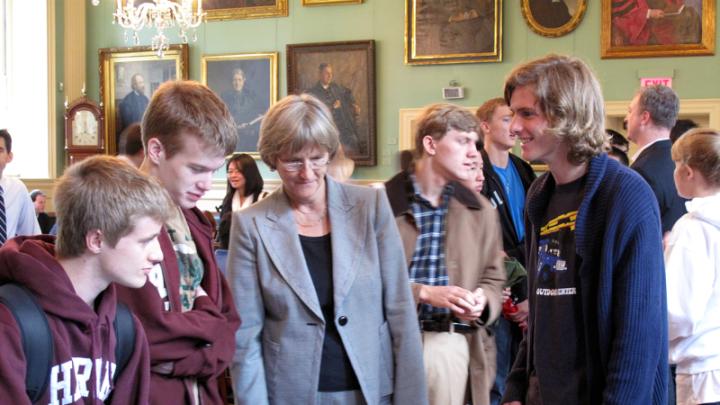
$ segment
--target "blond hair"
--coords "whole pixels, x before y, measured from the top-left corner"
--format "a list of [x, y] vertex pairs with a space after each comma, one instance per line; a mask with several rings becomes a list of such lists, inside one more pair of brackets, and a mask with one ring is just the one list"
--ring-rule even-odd
[[220, 154], [227, 155], [233, 152], [237, 143], [237, 133], [234, 121], [225, 103], [212, 91], [204, 85], [191, 81], [170, 81], [162, 84], [154, 94], [143, 117], [142, 124], [142, 134], [143, 144], [146, 151], [149, 138], [157, 138], [162, 143], [168, 158], [182, 150], [184, 143], [183, 134], [189, 134], [195, 136], [208, 147], [215, 150]]
[[555, 136], [567, 144], [569, 149], [567, 159], [574, 164], [583, 163], [607, 149], [607, 139], [604, 126], [605, 120], [603, 97], [599, 83], [588, 66], [580, 58], [558, 55], [548, 55], [548, 56], [520, 65], [511, 72], [505, 82], [504, 95], [505, 101], [509, 105], [514, 91], [519, 87], [533, 87], [539, 107], [549, 124], [546, 132]]
[[308, 147], [321, 147], [329, 153], [331, 160], [335, 155], [339, 146], [339, 134], [330, 112], [325, 104], [313, 96], [308, 94], [287, 96], [270, 108], [261, 124], [258, 151], [262, 160], [272, 169], [276, 168], [278, 158], [285, 153], [294, 154]]
[[449, 131], [454, 130], [464, 132], [474, 132], [479, 135], [480, 122], [477, 117], [463, 107], [447, 103], [439, 103], [426, 106], [418, 119], [418, 124], [415, 136], [415, 146], [414, 153], [416, 158], [422, 157], [424, 152], [423, 137], [430, 136], [437, 141], [441, 140]]
[[720, 187], [720, 134], [717, 130], [706, 128], [696, 128], [689, 131], [679, 138], [672, 147], [671, 152], [673, 160], [683, 163], [700, 172], [709, 185], [713, 187]]
[[58, 227], [56, 249], [58, 257], [69, 258], [80, 256], [86, 249], [85, 237], [89, 231], [99, 230], [110, 246], [114, 247], [121, 238], [133, 231], [135, 222], [141, 217], [149, 217], [163, 223], [167, 220], [172, 204], [169, 196], [163, 187], [155, 180], [145, 175], [124, 160], [119, 158], [101, 155], [88, 158], [69, 167], [58, 181], [54, 193]]

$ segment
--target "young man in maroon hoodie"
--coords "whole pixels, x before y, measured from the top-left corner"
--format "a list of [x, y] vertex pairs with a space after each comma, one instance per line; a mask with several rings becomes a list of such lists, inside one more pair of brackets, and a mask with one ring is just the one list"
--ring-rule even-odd
[[[54, 195], [59, 229], [57, 240], [51, 236], [17, 237], [8, 241], [0, 250], [0, 284], [12, 283], [23, 286], [30, 292], [45, 313], [52, 336], [54, 354], [48, 374], [46, 388], [37, 404], [148, 404], [150, 388], [149, 350], [144, 332], [138, 320], [134, 318], [135, 330], [133, 351], [121, 372], [117, 369], [122, 359], [116, 358], [117, 337], [113, 323], [116, 317], [117, 296], [115, 284], [137, 289], [145, 284], [150, 269], [164, 257], [157, 238], [167, 216], [170, 200], [162, 187], [122, 160], [104, 155], [87, 159], [70, 167], [59, 181]], [[22, 345], [28, 331], [21, 332], [14, 315], [6, 305], [0, 304], [0, 396], [2, 403], [31, 404], [26, 388], [26, 373], [30, 361], [24, 356], [43, 347], [31, 349]]]
[[140, 289], [119, 288], [119, 296], [141, 320], [147, 334], [151, 352], [151, 404], [187, 404], [215, 405], [224, 403], [217, 385], [217, 379], [231, 362], [235, 349], [235, 333], [239, 325], [239, 320], [227, 282], [218, 269], [212, 249], [212, 229], [208, 221], [195, 204], [212, 187], [212, 173], [224, 165], [224, 156], [233, 152], [237, 142], [234, 122], [225, 104], [207, 87], [196, 82], [176, 81], [163, 84], [154, 94], [143, 117], [142, 130], [145, 158], [140, 169], [158, 180], [172, 198], [174, 205], [160, 235], [160, 242], [164, 255], [164, 261], [151, 271], [147, 285]]

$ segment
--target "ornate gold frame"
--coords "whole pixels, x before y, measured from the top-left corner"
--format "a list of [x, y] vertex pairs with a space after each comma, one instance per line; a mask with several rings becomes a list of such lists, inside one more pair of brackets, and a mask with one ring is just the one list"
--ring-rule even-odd
[[683, 56], [714, 55], [715, 51], [716, 13], [716, 0], [702, 0], [702, 32], [700, 42], [691, 44], [657, 45], [646, 45], [612, 46], [612, 22], [611, 18], [612, 0], [602, 0], [601, 45], [601, 58], [661, 57], [666, 56]]
[[[278, 89], [277, 85], [278, 77], [278, 52], [260, 52], [258, 53], [220, 54], [216, 55], [203, 55], [201, 58], [201, 83], [208, 85], [207, 69], [208, 62], [235, 61], [269, 60], [270, 67], [269, 78], [270, 76], [269, 93], [270, 106], [274, 105], [278, 99]], [[238, 153], [248, 153], [256, 159], [260, 158], [257, 150], [253, 151], [238, 151]]]
[[234, 8], [212, 9], [207, 10], [207, 15], [206, 17], [208, 21], [216, 21], [238, 19], [269, 18], [270, 17], [284, 17], [288, 16], [288, 0], [275, 0], [275, 5], [267, 6], [238, 7]]
[[361, 4], [364, 0], [302, 0], [302, 5], [305, 6], [325, 5], [346, 4]]
[[[113, 155], [117, 153], [116, 146], [116, 123], [115, 86], [116, 82], [115, 71], [115, 64], [124, 62], [157, 61], [175, 60], [175, 78], [184, 80], [188, 80], [188, 44], [176, 44], [169, 46], [162, 57], [158, 57], [157, 52], [147, 46], [120, 48], [107, 48], [99, 49], [100, 99], [105, 112], [104, 129], [104, 139], [107, 153]], [[152, 94], [148, 94], [149, 99]]]
[[493, 29], [494, 37], [494, 43], [493, 50], [489, 52], [474, 53], [470, 52], [466, 53], [422, 55], [418, 55], [416, 52], [417, 12], [417, 2], [420, 0], [405, 0], [405, 15], [404, 60], [405, 64], [417, 65], [451, 64], [466, 63], [489, 62], [502, 62], [502, 0], [493, 0], [495, 12], [495, 16]]
[[556, 28], [550, 28], [542, 26], [532, 15], [529, 4], [531, 0], [522, 0], [521, 6], [522, 14], [528, 25], [533, 31], [540, 35], [548, 37], [557, 37], [565, 35], [573, 31], [580, 23], [583, 17], [587, 7], [587, 0], [577, 0], [578, 4], [577, 10], [568, 22], [561, 26]]

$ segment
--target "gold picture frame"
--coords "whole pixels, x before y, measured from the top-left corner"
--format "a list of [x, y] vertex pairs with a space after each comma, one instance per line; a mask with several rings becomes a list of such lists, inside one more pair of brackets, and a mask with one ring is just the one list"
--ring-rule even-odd
[[107, 153], [113, 155], [117, 153], [119, 136], [124, 129], [132, 123], [140, 121], [145, 108], [155, 90], [164, 82], [177, 79], [188, 80], [188, 44], [177, 44], [169, 46], [162, 57], [158, 57], [157, 53], [148, 46], [117, 48], [104, 48], [99, 50], [100, 98], [105, 111], [104, 130], [104, 139]]
[[286, 17], [289, 15], [288, 10], [288, 0], [279, 0], [267, 1], [268, 4], [256, 5], [246, 5], [247, 0], [203, 0], [203, 8], [207, 13], [207, 21], [217, 21], [239, 19], [270, 18], [273, 17]]
[[602, 0], [601, 58], [657, 57], [711, 55], [715, 54], [716, 10], [716, 0], [698, 0], [688, 1], [678, 9], [662, 9], [662, 17], [647, 18], [659, 10], [639, 9], [612, 9], [612, 0]]
[[302, 5], [305, 6], [328, 5], [345, 4], [361, 4], [364, 0], [302, 0]]
[[405, 48], [404, 63], [411, 65], [456, 64], [460, 63], [502, 62], [502, 0], [472, 0], [468, 2], [460, 0], [450, 0], [450, 2], [440, 2], [433, 0], [405, 0]]
[[201, 82], [209, 87], [225, 102], [234, 118], [238, 134], [238, 142], [235, 151], [239, 153], [247, 153], [259, 160], [257, 145], [259, 137], [259, 128], [264, 115], [270, 107], [277, 102], [278, 96], [277, 78], [278, 74], [278, 52], [260, 52], [258, 53], [224, 54], [216, 55], [203, 55], [201, 59]]
[[561, 0], [558, 2], [553, 2], [546, 0], [522, 0], [521, 6], [522, 14], [528, 25], [533, 31], [540, 35], [548, 37], [557, 37], [565, 35], [573, 31], [580, 23], [587, 8], [587, 0]]

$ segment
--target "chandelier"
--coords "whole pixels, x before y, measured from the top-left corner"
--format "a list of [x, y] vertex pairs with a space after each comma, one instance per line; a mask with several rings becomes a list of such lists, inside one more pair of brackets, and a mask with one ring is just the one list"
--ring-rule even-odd
[[[113, 15], [113, 22], [126, 29], [125, 34], [125, 40], [128, 41], [128, 29], [134, 30], [133, 37], [135, 45], [139, 45], [139, 39], [138, 32], [146, 27], [150, 28], [155, 27], [157, 31], [151, 42], [152, 50], [157, 52], [158, 57], [162, 57], [165, 51], [169, 49], [168, 39], [165, 34], [166, 29], [178, 26], [179, 36], [183, 43], [188, 43], [188, 31], [193, 35], [193, 42], [197, 40], [196, 28], [201, 24], [206, 14], [202, 9], [202, 0], [159, 0], [145, 1], [135, 6], [135, 0], [117, 0], [116, 9]], [[99, 0], [92, 0], [93, 5], [99, 4]]]

